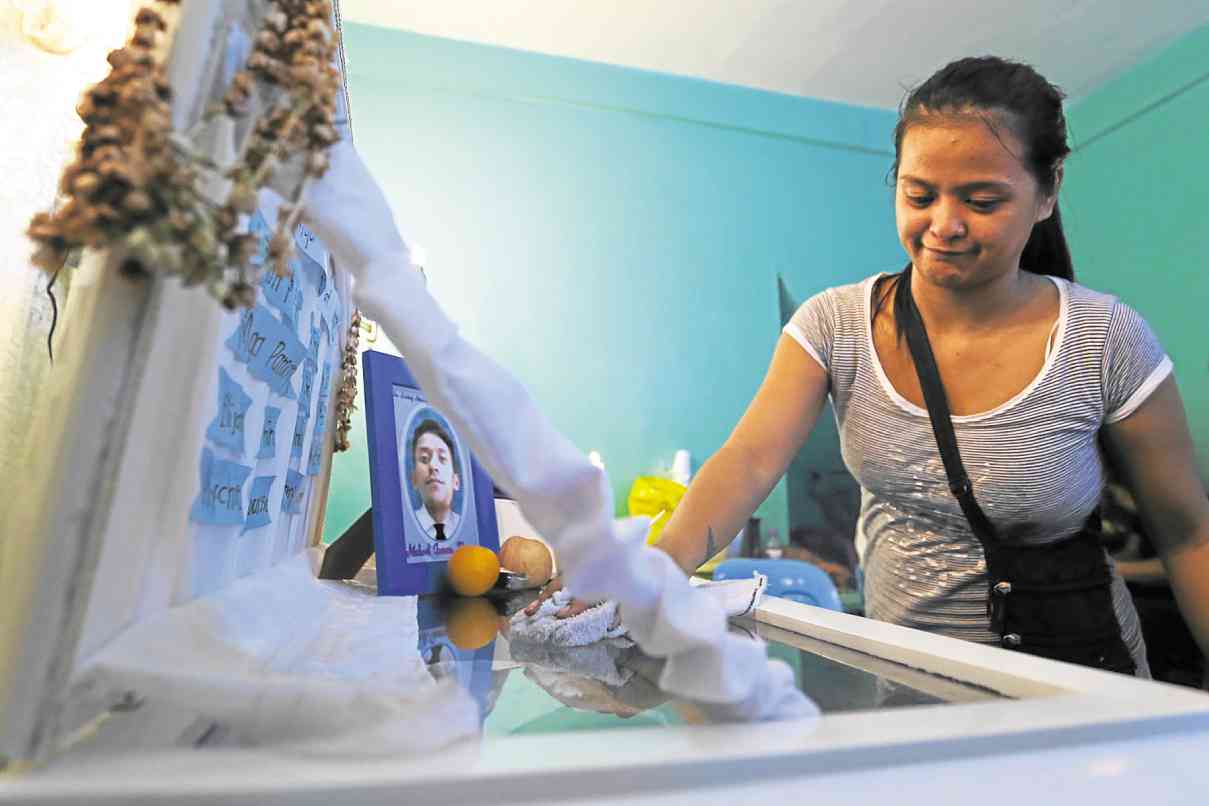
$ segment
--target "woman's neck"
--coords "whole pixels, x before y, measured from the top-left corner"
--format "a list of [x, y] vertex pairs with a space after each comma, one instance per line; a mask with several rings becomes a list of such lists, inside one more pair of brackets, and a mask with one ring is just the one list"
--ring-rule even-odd
[[979, 286], [966, 289], [952, 289], [930, 283], [917, 271], [911, 272], [911, 293], [930, 334], [976, 334], [995, 328], [1019, 313], [1033, 294], [1037, 277], [1018, 269]]

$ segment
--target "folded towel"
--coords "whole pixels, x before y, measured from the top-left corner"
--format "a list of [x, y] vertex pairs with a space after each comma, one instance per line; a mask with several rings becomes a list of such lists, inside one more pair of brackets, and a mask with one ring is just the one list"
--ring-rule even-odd
[[626, 631], [619, 619], [616, 602], [606, 601], [572, 617], [561, 619], [555, 617], [555, 613], [570, 603], [572, 596], [565, 589], [558, 591], [544, 602], [531, 617], [522, 611], [513, 616], [510, 626], [510, 640], [534, 643], [550, 643], [557, 646], [576, 647], [623, 635]]
[[[605, 601], [575, 616], [559, 619], [555, 614], [572, 601], [572, 594], [563, 588], [543, 602], [534, 615], [526, 615], [523, 610], [512, 617], [510, 625], [510, 640], [531, 643], [548, 643], [556, 646], [577, 647], [625, 635], [627, 629], [622, 622], [615, 602]], [[767, 586], [767, 577], [757, 573], [749, 580], [726, 580], [717, 582], [693, 579], [693, 587], [703, 591], [718, 602], [729, 617], [745, 615], [753, 611], [762, 597]]]

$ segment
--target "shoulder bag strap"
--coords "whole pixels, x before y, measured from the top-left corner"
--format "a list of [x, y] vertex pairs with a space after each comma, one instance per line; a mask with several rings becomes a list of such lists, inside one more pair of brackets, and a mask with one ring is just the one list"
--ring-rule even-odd
[[912, 297], [908, 291], [906, 307], [908, 314], [904, 323], [908, 344], [923, 393], [933, 431], [948, 479], [949, 488], [956, 498], [975, 535], [984, 546], [997, 542], [996, 530], [979, 506], [972, 492], [972, 486], [961, 459], [958, 445], [952, 425], [946, 395], [936, 365], [924, 325]]

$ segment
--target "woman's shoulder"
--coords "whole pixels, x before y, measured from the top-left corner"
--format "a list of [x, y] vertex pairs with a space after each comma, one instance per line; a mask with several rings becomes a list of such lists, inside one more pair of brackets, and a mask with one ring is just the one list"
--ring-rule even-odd
[[1119, 326], [1120, 322], [1127, 320], [1143, 320], [1139, 313], [1116, 294], [1095, 289], [1077, 282], [1056, 279], [1065, 288], [1069, 301], [1069, 310], [1074, 328], [1104, 335], [1109, 329]]
[[1095, 289], [1075, 280], [1066, 280], [1062, 278], [1051, 278], [1066, 288], [1068, 293], [1073, 301], [1078, 301], [1082, 304], [1091, 306], [1111, 308], [1116, 302], [1118, 298], [1113, 294]]
[[809, 304], [813, 301], [825, 300], [838, 311], [862, 310], [865, 306], [869, 297], [871, 286], [881, 277], [885, 276], [884, 271], [853, 282], [830, 286], [825, 288], [806, 300], [803, 305]]

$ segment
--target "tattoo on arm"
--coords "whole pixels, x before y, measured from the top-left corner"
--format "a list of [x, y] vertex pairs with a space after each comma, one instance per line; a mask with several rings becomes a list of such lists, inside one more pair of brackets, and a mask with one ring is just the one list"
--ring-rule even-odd
[[711, 527], [707, 527], [707, 541], [706, 552], [702, 562], [703, 563], [709, 560], [718, 553], [719, 549], [716, 543], [715, 535]]

